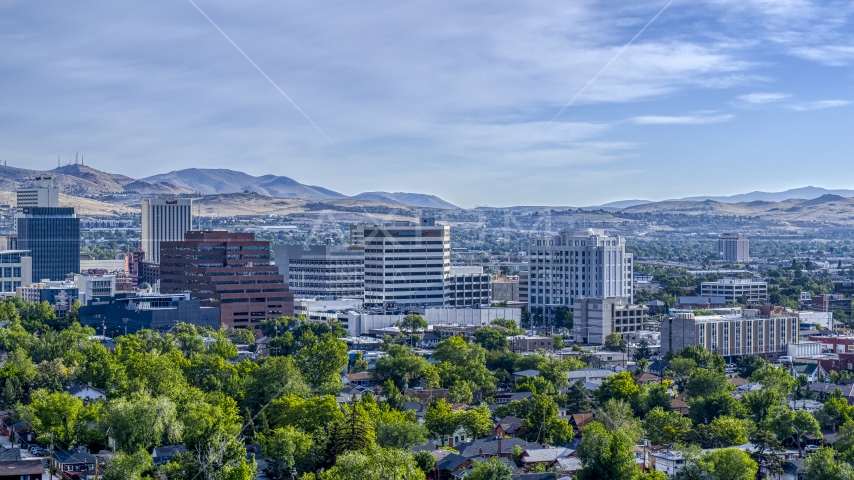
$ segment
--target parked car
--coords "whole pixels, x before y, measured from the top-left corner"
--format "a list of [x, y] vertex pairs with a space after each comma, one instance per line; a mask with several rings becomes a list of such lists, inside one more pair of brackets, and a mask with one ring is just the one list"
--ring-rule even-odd
[[820, 447], [816, 445], [806, 445], [804, 448], [804, 449], [806, 453], [813, 453], [819, 450]]
[[778, 358], [777, 363], [784, 364], [791, 364], [794, 360], [792, 356], [782, 356]]
[[44, 457], [42, 456], [47, 456], [50, 454], [49, 450], [39, 447], [32, 450], [31, 449], [31, 453], [35, 456]]

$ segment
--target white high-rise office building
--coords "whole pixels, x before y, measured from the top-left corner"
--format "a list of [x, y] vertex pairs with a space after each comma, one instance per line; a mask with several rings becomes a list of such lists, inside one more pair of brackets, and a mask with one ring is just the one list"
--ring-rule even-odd
[[732, 233], [725, 233], [719, 236], [718, 243], [718, 249], [721, 260], [734, 263], [749, 262], [749, 239], [747, 235]]
[[592, 297], [596, 298], [611, 297], [625, 297], [631, 303], [633, 299], [632, 283], [633, 267], [632, 254], [625, 251], [625, 239], [617, 236], [606, 236], [603, 230], [593, 229], [561, 230], [558, 234], [531, 238], [529, 245], [529, 308], [541, 308], [545, 318], [552, 318], [554, 309], [561, 307], [572, 309], [573, 298]]
[[34, 180], [34, 186], [29, 188], [20, 189], [16, 191], [17, 207], [20, 209], [26, 207], [59, 207], [59, 189], [55, 186], [53, 177], [46, 176], [44, 177], [36, 177]]
[[450, 276], [450, 226], [436, 226], [431, 220], [419, 224], [400, 222], [379, 226], [351, 225], [351, 245], [365, 245], [365, 304], [380, 306], [444, 306], [449, 303], [448, 280]]
[[142, 211], [141, 246], [145, 254], [145, 262], [160, 263], [160, 243], [164, 241], [184, 241], [186, 231], [192, 230], [192, 199], [180, 198], [168, 195], [158, 195], [154, 198], [143, 199], [141, 207]]

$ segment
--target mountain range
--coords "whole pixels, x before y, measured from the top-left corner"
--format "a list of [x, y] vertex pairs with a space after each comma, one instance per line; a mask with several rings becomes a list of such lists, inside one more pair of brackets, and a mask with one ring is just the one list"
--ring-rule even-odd
[[355, 200], [421, 208], [454, 209], [459, 208], [434, 195], [400, 192], [367, 192], [351, 197], [322, 187], [303, 184], [288, 177], [271, 175], [257, 177], [242, 172], [225, 169], [185, 169], [138, 179], [123, 175], [104, 172], [81, 164], [71, 164], [47, 171], [31, 170], [0, 165], [0, 191], [12, 191], [31, 184], [36, 177], [51, 175], [62, 193], [80, 197], [110, 194], [123, 194], [132, 193], [148, 195], [159, 194], [190, 194], [219, 195], [242, 193], [253, 193], [269, 197], [305, 200]]
[[[665, 200], [665, 202], [678, 201], [712, 201], [724, 203], [743, 203], [759, 201], [766, 202], [780, 202], [792, 199], [799, 199], [812, 200], [827, 195], [834, 195], [846, 198], [854, 198], [854, 190], [842, 189], [831, 190], [819, 187], [808, 186], [779, 192], [770, 192], [756, 191], [748, 193], [728, 196], [696, 196]], [[649, 200], [620, 200], [597, 206], [602, 208], [623, 209], [645, 204], [662, 203]]]

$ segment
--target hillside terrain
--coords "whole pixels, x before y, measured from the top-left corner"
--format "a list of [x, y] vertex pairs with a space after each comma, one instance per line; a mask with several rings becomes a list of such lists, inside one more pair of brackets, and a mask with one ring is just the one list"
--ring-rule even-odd
[[148, 195], [157, 194], [192, 194], [193, 190], [157, 181], [140, 181], [124, 175], [107, 173], [84, 165], [73, 164], [46, 171], [24, 169], [0, 165], [0, 191], [12, 191], [32, 185], [35, 178], [45, 176], [52, 176], [61, 193], [82, 197], [87, 196], [121, 193], [135, 193]]

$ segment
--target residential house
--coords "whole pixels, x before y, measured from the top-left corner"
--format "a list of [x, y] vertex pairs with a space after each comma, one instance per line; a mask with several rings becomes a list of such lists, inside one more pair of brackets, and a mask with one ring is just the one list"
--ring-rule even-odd
[[556, 467], [558, 459], [568, 457], [575, 454], [575, 450], [561, 447], [556, 448], [534, 449], [524, 450], [521, 457], [521, 461], [525, 469], [529, 471], [540, 464], [548, 469]]
[[515, 372], [511, 375], [511, 380], [515, 383], [520, 382], [518, 381], [523, 381], [529, 377], [533, 377], [538, 376], [540, 372], [535, 369], [526, 370]]
[[826, 373], [820, 365], [812, 363], [806, 363], [794, 362], [789, 370], [793, 377], [798, 378], [800, 375], [805, 374], [810, 384], [818, 381], [826, 375]]
[[[591, 383], [600, 384], [606, 378], [616, 374], [614, 370], [599, 368], [582, 368], [584, 369], [575, 370], [567, 372], [567, 377], [571, 385], [572, 384], [579, 380], [581, 380], [586, 383]], [[606, 352], [610, 354], [615, 352]]]
[[161, 466], [173, 460], [176, 455], [188, 452], [186, 447], [182, 445], [172, 445], [170, 446], [163, 446], [154, 448], [151, 453], [154, 465], [157, 466]]
[[521, 401], [529, 398], [533, 396], [533, 392], [507, 392], [494, 395], [494, 405], [503, 405], [511, 402], [512, 401]]
[[467, 458], [480, 457], [485, 459], [495, 457], [510, 459], [514, 448], [517, 444], [523, 450], [544, 448], [540, 444], [529, 442], [519, 438], [504, 438], [497, 436], [492, 436], [479, 439], [464, 444], [460, 444], [457, 448], [461, 455]]
[[58, 449], [53, 452], [53, 465], [56, 471], [60, 472], [63, 479], [70, 480], [79, 476], [95, 470], [96, 459], [93, 455], [77, 450], [65, 451], [67, 450]]
[[361, 372], [357, 373], [349, 373], [345, 375], [349, 385], [362, 388], [369, 389], [374, 387], [376, 383], [373, 376], [370, 372]]
[[499, 420], [495, 428], [495, 435], [504, 437], [517, 435], [522, 429], [522, 419], [511, 416], [507, 416]]
[[679, 454], [669, 451], [665, 451], [661, 452], [654, 452], [649, 454], [650, 465], [652, 469], [662, 472], [669, 477], [675, 475], [684, 465], [685, 461]]
[[82, 400], [86, 403], [101, 400], [106, 400], [106, 392], [101, 389], [93, 387], [89, 384], [75, 384], [68, 388], [68, 392], [74, 397]]
[[19, 460], [15, 461], [8, 461], [0, 462], [0, 480], [41, 480], [47, 477], [44, 466], [40, 460]]
[[576, 455], [564, 458], [558, 459], [557, 464], [554, 468], [555, 473], [568, 476], [574, 477], [582, 468], [580, 460]]
[[473, 462], [471, 458], [467, 458], [449, 451], [448, 454], [443, 456], [443, 458], [437, 460], [435, 468], [439, 475], [439, 478], [450, 478], [454, 473], [463, 471], [471, 467]]
[[687, 416], [689, 412], [689, 407], [685, 400], [681, 397], [677, 397], [670, 400], [670, 407], [672, 411], [676, 411], [680, 413], [684, 416]]
[[593, 413], [580, 413], [570, 415], [568, 422], [575, 430], [576, 434], [579, 434], [580, 432], [586, 424], [593, 420]]
[[854, 386], [850, 385], [839, 385], [821, 382], [817, 382], [809, 385], [809, 390], [813, 392], [817, 392], [819, 397], [818, 400], [824, 402], [834, 391], [838, 389], [841, 391], [842, 397], [846, 399], [849, 405], [854, 405]]
[[646, 385], [652, 383], [661, 383], [661, 377], [650, 373], [645, 372], [635, 379], [638, 385]]

